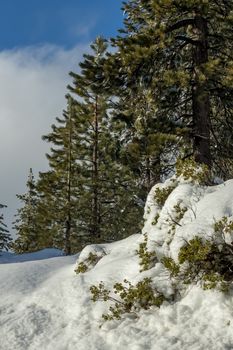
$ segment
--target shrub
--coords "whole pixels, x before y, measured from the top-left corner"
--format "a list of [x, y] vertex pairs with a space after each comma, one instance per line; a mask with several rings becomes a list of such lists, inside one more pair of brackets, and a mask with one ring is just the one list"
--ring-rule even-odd
[[80, 262], [77, 267], [76, 269], [75, 267], [75, 271], [77, 274], [84, 273], [87, 271], [88, 271], [88, 267], [84, 262]]
[[152, 222], [151, 221], [151, 225], [153, 225], [153, 226], [157, 224], [159, 217], [160, 216], [159, 213], [157, 213], [154, 218]]
[[195, 237], [181, 248], [178, 257], [178, 264], [171, 257], [162, 257], [161, 262], [170, 273], [170, 277], [175, 277], [176, 285], [180, 283], [187, 284], [196, 283], [200, 281], [203, 290], [215, 288], [223, 292], [227, 292], [233, 280], [233, 257], [232, 248], [228, 243], [218, 244], [213, 241], [205, 241], [199, 237]]
[[75, 270], [75, 271], [77, 274], [81, 273], [85, 273], [87, 271], [91, 268], [95, 266], [102, 257], [103, 256], [98, 256], [98, 255], [91, 252], [90, 252], [88, 256], [88, 258], [83, 261], [79, 263]]
[[196, 182], [200, 184], [204, 184], [208, 183], [210, 172], [208, 166], [204, 164], [200, 164], [196, 162], [195, 162], [194, 158], [191, 158], [183, 160], [179, 158], [176, 163], [176, 174], [177, 176], [181, 176], [187, 181]]
[[168, 234], [174, 234], [175, 230], [177, 226], [177, 225], [181, 226], [180, 222], [184, 215], [187, 210], [187, 207], [181, 207], [181, 203], [177, 203], [174, 207], [174, 212], [173, 216], [168, 213], [169, 217], [169, 218], [166, 219], [166, 222], [169, 224], [170, 228], [168, 231]]
[[170, 194], [174, 189], [174, 186], [167, 186], [169, 187], [161, 188], [157, 188], [155, 189], [155, 193], [154, 198], [157, 204], [161, 207], [164, 205], [167, 199]]
[[228, 233], [232, 233], [233, 231], [233, 221], [228, 218], [229, 217], [223, 216], [222, 219], [214, 223], [214, 229], [215, 233], [219, 234]]
[[170, 274], [171, 277], [175, 277], [178, 276], [179, 272], [180, 272], [180, 268], [179, 264], [176, 264], [174, 260], [172, 258], [168, 257], [164, 257], [161, 259], [161, 263], [165, 266], [165, 268], [169, 270]]
[[226, 243], [219, 244], [214, 241], [204, 241], [199, 237], [195, 237], [184, 246], [180, 250], [178, 258], [180, 265], [186, 263], [187, 267], [184, 268], [182, 278], [184, 283], [188, 284], [200, 280], [204, 289], [208, 289], [217, 288], [222, 291], [226, 291], [228, 290], [233, 279], [233, 261], [232, 246]]
[[114, 306], [110, 306], [108, 314], [103, 314], [102, 317], [105, 321], [110, 320], [117, 319], [119, 320], [123, 314], [128, 313], [133, 313], [137, 318], [137, 313], [141, 308], [146, 310], [153, 306], [160, 307], [165, 299], [164, 295], [156, 290], [158, 289], [153, 288], [151, 284], [152, 280], [149, 278], [145, 278], [134, 286], [129, 281], [125, 279], [124, 283], [116, 283], [113, 288], [114, 297], [109, 290], [105, 288], [105, 287], [102, 281], [98, 286], [91, 286], [90, 291], [92, 295], [92, 300], [95, 302], [99, 300], [108, 301], [112, 301]]
[[184, 206], [182, 208], [181, 203], [177, 203], [174, 207], [175, 213], [175, 217], [176, 215], [175, 219], [177, 222], [181, 221], [181, 220], [184, 216], [185, 212], [189, 209], [188, 208]]
[[144, 240], [143, 242], [139, 244], [139, 248], [140, 249], [136, 250], [136, 254], [139, 255], [139, 259], [140, 259], [139, 263], [140, 267], [141, 267], [140, 272], [148, 270], [154, 266], [156, 261], [156, 253], [153, 251], [150, 252], [147, 247], [148, 239], [147, 235], [145, 233], [144, 236]]

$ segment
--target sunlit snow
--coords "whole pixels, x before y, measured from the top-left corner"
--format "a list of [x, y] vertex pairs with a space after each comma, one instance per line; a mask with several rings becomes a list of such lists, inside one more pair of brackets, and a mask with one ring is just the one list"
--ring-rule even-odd
[[[109, 289], [116, 282], [121, 282], [126, 278], [134, 284], [145, 277], [152, 277], [153, 284], [168, 295], [172, 293], [172, 286], [167, 272], [161, 263], [157, 263], [151, 270], [140, 273], [139, 260], [136, 251], [144, 236], [134, 235], [124, 240], [110, 244], [104, 244], [88, 246], [79, 255], [66, 257], [56, 250], [47, 250], [35, 253], [16, 256], [9, 253], [1, 253], [0, 262], [0, 349], [5, 350], [148, 350], [233, 350], [233, 293], [225, 294], [213, 290], [205, 291], [196, 285], [188, 286], [178, 301], [171, 304], [165, 303], [159, 309], [155, 307], [146, 311], [140, 311], [137, 319], [125, 314], [121, 320], [105, 322], [101, 321], [101, 315], [108, 310], [109, 304], [101, 301], [94, 303], [90, 300], [89, 286], [103, 281]], [[154, 201], [155, 188], [171, 186], [171, 179], [163, 184], [156, 185], [149, 194], [145, 210], [145, 224], [143, 232], [148, 234], [149, 249], [155, 249], [158, 256], [170, 256], [176, 259], [180, 247], [188, 240], [197, 235], [207, 237], [213, 236], [213, 223], [225, 216], [233, 218], [233, 180], [212, 187], [203, 187], [183, 181], [173, 182], [174, 188], [161, 210]], [[174, 213], [174, 205], [183, 202], [188, 209], [170, 238], [168, 234], [168, 225]], [[74, 271], [76, 264], [86, 260], [90, 252], [95, 253], [100, 259], [97, 264], [85, 273], [77, 275]], [[160, 216], [156, 225], [152, 222], [159, 211]]]

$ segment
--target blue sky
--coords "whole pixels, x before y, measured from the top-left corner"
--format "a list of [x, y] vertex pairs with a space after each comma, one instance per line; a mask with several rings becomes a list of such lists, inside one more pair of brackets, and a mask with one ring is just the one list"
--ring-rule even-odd
[[114, 35], [121, 26], [122, 21], [121, 0], [0, 0], [0, 50], [5, 49], [11, 49], [15, 47], [29, 46], [40, 44], [50, 43], [68, 48], [76, 45], [81, 42], [85, 42], [93, 40], [98, 35], [102, 35], [108, 37]]
[[45, 155], [51, 146], [41, 140], [41, 136], [49, 133], [56, 117], [61, 116], [63, 110], [66, 106], [65, 96], [67, 92], [66, 85], [72, 83], [68, 74], [71, 71], [78, 71], [78, 64], [82, 59], [83, 54], [89, 51], [89, 46], [96, 36], [101, 35], [107, 38], [117, 34], [117, 29], [121, 28], [123, 19], [121, 8], [121, 0], [0, 0], [0, 125], [0, 162], [1, 166], [0, 183], [0, 202], [8, 206], [4, 211], [4, 217], [10, 231], [14, 233], [11, 228], [17, 208], [23, 205], [16, 199], [16, 194], [21, 194], [25, 192], [28, 173], [31, 167], [36, 177], [39, 171], [45, 171], [49, 168]]

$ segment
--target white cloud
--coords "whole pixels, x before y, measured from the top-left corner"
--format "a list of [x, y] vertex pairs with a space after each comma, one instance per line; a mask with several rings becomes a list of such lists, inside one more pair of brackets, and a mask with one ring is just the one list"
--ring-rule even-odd
[[0, 52], [0, 143], [0, 203], [7, 204], [8, 208], [5, 211], [5, 218], [8, 225], [12, 222], [14, 214], [19, 203], [15, 197], [16, 193], [24, 193], [26, 181], [30, 166], [32, 167], [35, 174], [39, 171], [47, 169], [47, 162], [45, 156], [49, 146], [40, 137], [50, 131], [50, 125], [55, 121], [55, 117], [60, 116], [65, 105], [65, 100], [64, 96], [67, 92], [66, 85], [71, 82], [68, 72], [72, 70], [77, 71], [79, 62], [84, 52], [88, 51], [88, 46], [82, 46], [76, 47], [71, 50], [65, 50], [62, 48], [50, 45], [37, 47], [31, 47]]

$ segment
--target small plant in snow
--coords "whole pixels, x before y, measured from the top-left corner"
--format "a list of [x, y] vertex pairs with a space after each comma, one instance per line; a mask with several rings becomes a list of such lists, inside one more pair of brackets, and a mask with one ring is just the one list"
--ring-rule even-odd
[[148, 216], [151, 212], [151, 209], [148, 205], [147, 209], [146, 213], [147, 213]]
[[157, 224], [159, 217], [160, 216], [159, 213], [157, 213], [154, 218], [152, 222], [151, 221], [151, 225], [153, 225], [153, 226]]
[[102, 316], [105, 321], [110, 320], [117, 319], [119, 320], [123, 314], [128, 313], [133, 313], [137, 318], [137, 313], [141, 308], [146, 310], [153, 306], [160, 307], [165, 299], [164, 295], [156, 290], [158, 289], [153, 288], [151, 284], [152, 280], [149, 278], [145, 278], [134, 286], [129, 281], [125, 279], [124, 283], [116, 283], [113, 288], [114, 297], [111, 293], [110, 290], [106, 289], [102, 281], [98, 286], [91, 286], [90, 289], [92, 296], [92, 300], [95, 302], [99, 300], [108, 301], [112, 301], [114, 306], [110, 306], [108, 314], [103, 314]]
[[174, 207], [175, 213], [175, 220], [178, 222], [180, 222], [182, 218], [183, 218], [185, 213], [188, 209], [186, 206], [181, 206], [181, 203], [177, 203]]
[[233, 221], [228, 218], [229, 217], [224, 216], [222, 219], [214, 223], [214, 229], [215, 233], [222, 234], [224, 234], [228, 233], [229, 234], [233, 232]]
[[170, 229], [168, 231], [169, 234], [174, 234], [175, 230], [177, 226], [181, 226], [180, 222], [188, 208], [184, 206], [182, 208], [181, 203], [178, 203], [174, 206], [173, 211], [173, 215], [172, 215], [168, 213], [169, 218], [166, 219], [166, 221], [169, 225]]
[[87, 259], [86, 259], [78, 264], [77, 269], [76, 267], [75, 271], [78, 275], [80, 273], [84, 273], [86, 272], [91, 268], [95, 266], [102, 257], [103, 256], [97, 256], [97, 254], [92, 254], [94, 253], [90, 252]]
[[148, 249], [147, 245], [148, 241], [148, 237], [145, 233], [144, 235], [144, 241], [139, 244], [139, 248], [140, 249], [136, 250], [136, 254], [138, 255], [140, 260], [139, 264], [141, 268], [140, 271], [140, 272], [148, 270], [153, 267], [156, 261], [156, 253], [153, 251], [150, 252]]
[[229, 282], [224, 280], [224, 279], [225, 278], [217, 273], [213, 272], [212, 273], [208, 273], [204, 274], [202, 279], [203, 283], [203, 289], [205, 290], [218, 288], [220, 291], [224, 292], [228, 292], [229, 290]]
[[208, 182], [209, 176], [209, 170], [208, 166], [204, 164], [200, 164], [195, 162], [194, 158], [188, 158], [190, 159], [181, 160], [183, 159], [178, 159], [176, 163], [176, 174], [178, 177], [181, 176], [187, 181], [195, 182], [201, 185], [201, 184], [205, 184]]
[[157, 204], [161, 207], [164, 205], [168, 197], [174, 189], [174, 186], [167, 186], [169, 187], [161, 188], [157, 188], [155, 189], [155, 193], [154, 198]]
[[88, 267], [84, 262], [80, 262], [75, 270], [75, 271], [77, 274], [84, 273], [88, 271]]
[[169, 270], [171, 278], [172, 277], [177, 277], [180, 271], [180, 267], [179, 264], [178, 264], [170, 257], [164, 257], [161, 259], [161, 263], [165, 266], [165, 268]]

